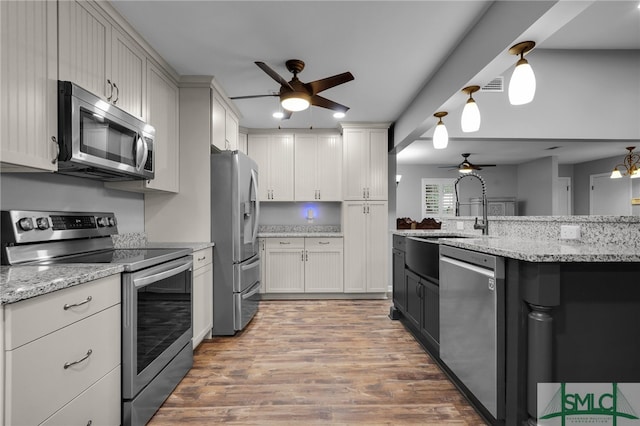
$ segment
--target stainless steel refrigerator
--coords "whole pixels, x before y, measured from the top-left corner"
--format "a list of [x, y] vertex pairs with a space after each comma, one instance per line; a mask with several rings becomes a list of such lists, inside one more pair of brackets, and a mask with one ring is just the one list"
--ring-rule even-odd
[[259, 209], [258, 186], [258, 168], [256, 163], [246, 155], [237, 151], [225, 151], [211, 155], [211, 236], [214, 243], [213, 324], [213, 335], [232, 335], [245, 327], [257, 312], [260, 298], [260, 275], [261, 261], [258, 248], [258, 231]]

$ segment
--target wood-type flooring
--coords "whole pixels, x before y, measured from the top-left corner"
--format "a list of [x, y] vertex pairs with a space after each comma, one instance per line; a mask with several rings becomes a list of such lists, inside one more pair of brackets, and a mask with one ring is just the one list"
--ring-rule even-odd
[[343, 425], [486, 425], [479, 416], [400, 322], [388, 318], [390, 302], [386, 300], [305, 300], [301, 301], [261, 301], [260, 310], [246, 329], [232, 337], [215, 337], [202, 343], [194, 352], [194, 366], [150, 421], [150, 426], [231, 424], [246, 425], [307, 425], [320, 424]]

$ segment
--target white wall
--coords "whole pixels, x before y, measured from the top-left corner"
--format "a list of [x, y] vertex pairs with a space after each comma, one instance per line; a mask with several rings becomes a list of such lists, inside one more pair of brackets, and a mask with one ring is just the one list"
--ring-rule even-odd
[[144, 203], [142, 194], [128, 192], [105, 188], [102, 182], [89, 179], [61, 175], [53, 173], [2, 173], [0, 177], [0, 206], [2, 210], [16, 209], [25, 210], [73, 211], [88, 212], [114, 212], [118, 221], [118, 233], [144, 232]]
[[[416, 221], [422, 219], [421, 206], [422, 199], [421, 184], [422, 178], [448, 178], [455, 179], [460, 176], [459, 172], [435, 166], [419, 165], [406, 165], [398, 164], [396, 173], [402, 175], [402, 179], [396, 190], [397, 194], [396, 207], [396, 218], [409, 217]], [[477, 172], [485, 181], [488, 197], [518, 197], [518, 181], [517, 166], [498, 166], [483, 169]], [[468, 178], [459, 182], [459, 194], [461, 202], [466, 202], [470, 198], [481, 196], [481, 185], [476, 179]]]
[[557, 157], [547, 157], [518, 165], [518, 209], [519, 215], [537, 216], [554, 215], [555, 194], [556, 190], [555, 183], [558, 172]]

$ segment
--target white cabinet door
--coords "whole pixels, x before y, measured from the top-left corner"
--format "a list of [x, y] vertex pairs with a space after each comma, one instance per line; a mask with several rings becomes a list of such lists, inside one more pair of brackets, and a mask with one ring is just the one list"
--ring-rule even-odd
[[113, 94], [111, 98], [112, 103], [123, 109], [136, 117], [143, 118], [144, 103], [146, 92], [146, 56], [143, 50], [133, 41], [114, 27], [112, 29], [111, 73], [112, 77], [111, 81], [113, 85]]
[[368, 199], [375, 200], [386, 200], [388, 196], [387, 181], [388, 172], [387, 157], [387, 146], [388, 140], [387, 129], [370, 129], [348, 128], [344, 130], [343, 143], [343, 162], [344, 200]]
[[318, 137], [315, 135], [297, 134], [294, 136], [295, 178], [295, 192], [294, 196], [296, 201], [313, 201], [318, 200], [317, 169], [318, 150], [317, 145]]
[[213, 303], [213, 273], [212, 264], [210, 263], [193, 271], [193, 295], [193, 317], [192, 321], [193, 325], [193, 334], [192, 343], [194, 350], [202, 341], [202, 340], [211, 334], [212, 327]]
[[327, 135], [298, 134], [294, 135], [295, 143], [295, 201], [340, 201], [342, 197], [342, 147], [340, 135]]
[[[49, 171], [57, 170], [57, 67], [57, 3], [48, 1], [0, 1], [0, 26], [2, 30], [0, 41], [0, 128], [0, 152], [2, 171], [42, 170]], [[29, 64], [26, 69], [18, 64]]]
[[366, 190], [369, 180], [369, 149], [368, 132], [364, 129], [345, 129], [343, 135], [343, 184], [344, 190], [343, 194], [345, 200], [358, 200], [366, 198]]
[[387, 267], [388, 245], [387, 202], [378, 202], [352, 201], [343, 203], [344, 249], [344, 292], [386, 292], [388, 286]]
[[248, 155], [257, 163], [258, 167], [259, 182], [258, 187], [259, 197], [260, 201], [270, 201], [269, 172], [269, 136], [265, 135], [248, 135]]
[[217, 96], [213, 95], [212, 100], [211, 115], [212, 113], [211, 122], [212, 127], [211, 144], [218, 150], [223, 152], [226, 148], [226, 110], [221, 100]]
[[384, 292], [388, 291], [388, 264], [387, 259], [389, 258], [388, 227], [388, 213], [387, 202], [372, 202], [367, 203], [367, 251], [367, 262], [368, 266], [367, 271], [367, 292]]
[[305, 293], [343, 292], [343, 249], [342, 238], [305, 238]]
[[176, 85], [156, 66], [148, 61], [147, 66], [148, 99], [147, 104], [147, 122], [155, 128], [154, 153], [154, 162], [155, 172], [154, 179], [147, 183], [147, 188], [177, 193], [179, 189], [179, 113], [178, 109], [179, 101], [179, 91]]
[[267, 240], [266, 267], [267, 280], [266, 293], [295, 293], [304, 292], [304, 238], [285, 238], [281, 239], [271, 238]]
[[227, 110], [225, 118], [225, 135], [227, 147], [228, 150], [238, 150], [238, 134], [239, 130], [238, 119], [231, 112]]
[[269, 176], [271, 191], [271, 201], [294, 201], [294, 140], [293, 135], [272, 135], [270, 143], [269, 164]]
[[248, 142], [249, 155], [256, 161], [259, 167], [259, 187], [260, 201], [294, 201], [294, 139], [293, 135], [249, 135]]
[[384, 200], [388, 199], [388, 133], [387, 129], [371, 129], [369, 132], [369, 181], [367, 195], [367, 199], [376, 200]]
[[343, 203], [344, 260], [344, 291], [347, 293], [366, 291], [367, 273], [369, 267], [367, 256], [367, 233], [368, 229], [366, 221], [366, 203], [363, 201], [351, 201]]
[[247, 145], [248, 135], [245, 133], [239, 133], [238, 136], [238, 145], [237, 149], [241, 152], [245, 153], [246, 155], [248, 152]]
[[60, 80], [71, 81], [100, 97], [110, 100], [113, 88], [108, 83], [111, 79], [111, 25], [107, 19], [87, 2], [67, 1], [62, 1], [58, 3], [59, 12], [59, 66]]
[[[338, 135], [319, 135], [317, 142], [317, 171], [316, 175], [318, 190], [318, 198], [323, 201], [342, 201], [342, 138]], [[297, 161], [295, 166], [298, 167]]]

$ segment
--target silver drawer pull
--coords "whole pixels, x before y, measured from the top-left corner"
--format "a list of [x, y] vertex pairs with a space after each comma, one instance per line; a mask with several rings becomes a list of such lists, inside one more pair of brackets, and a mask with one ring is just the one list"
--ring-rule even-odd
[[202, 261], [206, 259], [206, 256], [204, 256], [200, 258], [197, 258], [197, 261]]
[[321, 245], [326, 245], [330, 244], [330, 242], [326, 242], [320, 241], [321, 242], [317, 242]]
[[64, 310], [67, 310], [73, 307], [75, 307], [83, 305], [90, 302], [92, 300], [92, 296], [88, 296], [84, 301], [78, 303], [70, 304], [65, 304], [63, 307]]
[[66, 362], [64, 365], [64, 369], [67, 369], [72, 366], [82, 362], [89, 358], [89, 357], [92, 353], [92, 349], [89, 349], [84, 357], [76, 361], [70, 362]]
[[281, 242], [283, 241], [279, 242], [279, 244], [284, 245], [292, 244], [289, 242]]
[[91, 426], [92, 424], [92, 420], [89, 420], [86, 426]]

